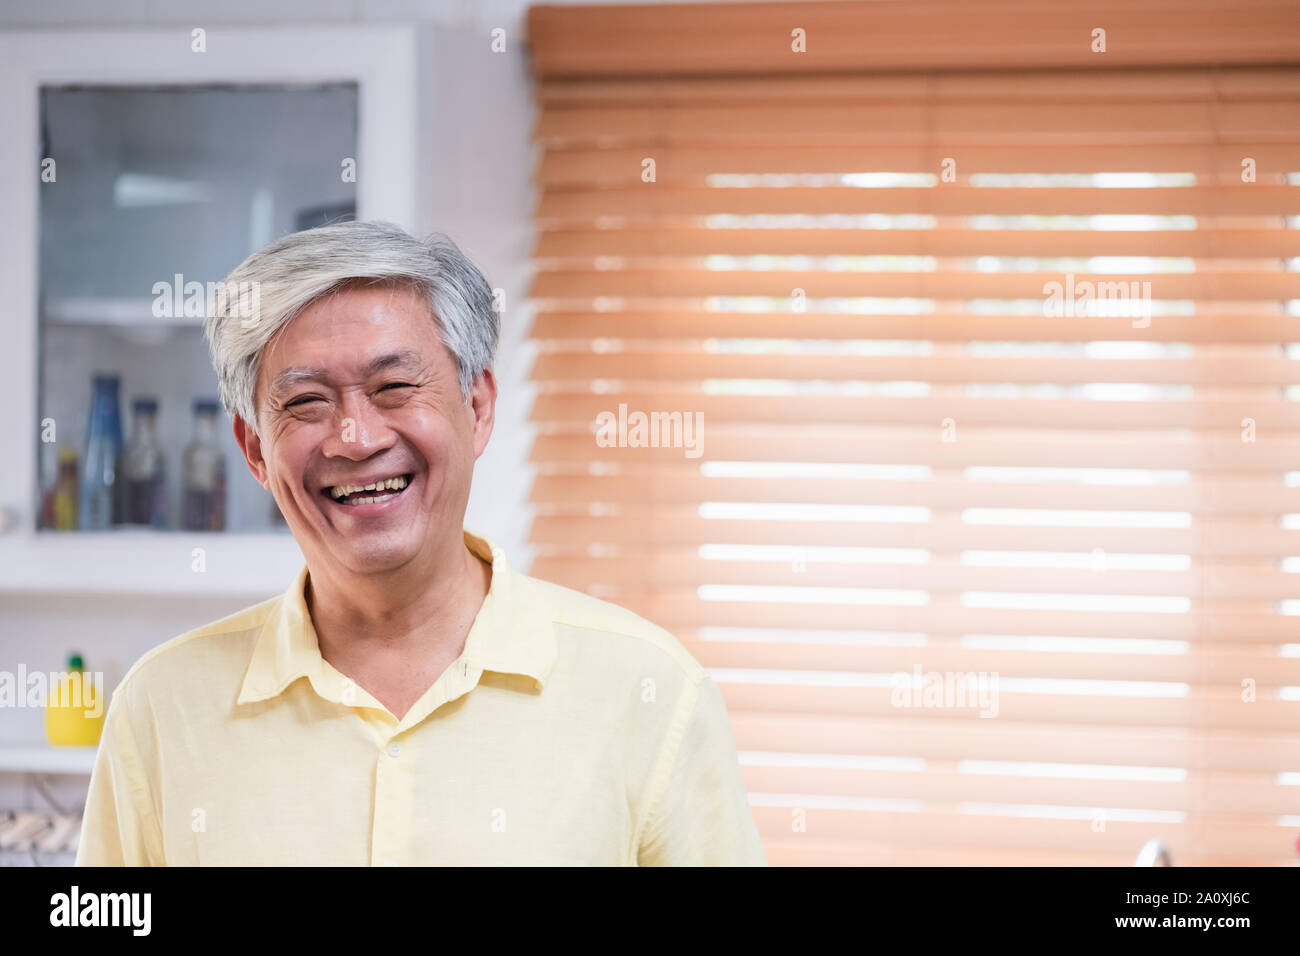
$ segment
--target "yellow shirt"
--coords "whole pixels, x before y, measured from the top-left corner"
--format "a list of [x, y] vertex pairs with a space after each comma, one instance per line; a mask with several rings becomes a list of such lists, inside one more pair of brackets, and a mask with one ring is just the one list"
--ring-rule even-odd
[[76, 865], [767, 865], [747, 799], [725, 705], [714, 682], [673, 636], [625, 609], [512, 571], [499, 547], [466, 531], [466, 546], [493, 565], [490, 588], [467, 637], [464, 650], [401, 720], [322, 658], [304, 597], [306, 566], [284, 594], [172, 639], [146, 653], [132, 666], [112, 696], [88, 794]]

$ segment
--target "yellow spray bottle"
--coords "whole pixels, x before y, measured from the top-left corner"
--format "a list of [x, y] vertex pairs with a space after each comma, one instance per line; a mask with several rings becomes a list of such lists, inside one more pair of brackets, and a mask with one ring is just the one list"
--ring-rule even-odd
[[67, 673], [59, 678], [51, 687], [46, 709], [46, 732], [49, 743], [58, 746], [98, 746], [104, 722], [104, 703], [100, 689], [92, 679], [85, 674], [81, 656], [74, 653], [68, 657]]

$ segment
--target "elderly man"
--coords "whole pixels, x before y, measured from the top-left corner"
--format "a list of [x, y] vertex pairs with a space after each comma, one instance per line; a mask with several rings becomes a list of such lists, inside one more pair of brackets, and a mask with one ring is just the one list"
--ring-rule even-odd
[[480, 272], [444, 237], [421, 242], [387, 223], [350, 222], [294, 233], [247, 258], [226, 280], [226, 287], [257, 291], [254, 317], [235, 315], [236, 298], [209, 316], [206, 331], [222, 397], [251, 472], [274, 496], [307, 561], [284, 594], [170, 640], [137, 660], [113, 695], [88, 793], [78, 865], [547, 865], [761, 865], [766, 862], [748, 804], [725, 708], [716, 685], [673, 636], [627, 610], [513, 571], [500, 547], [462, 529], [473, 469], [492, 433], [497, 385], [491, 368], [499, 332], [490, 289]]

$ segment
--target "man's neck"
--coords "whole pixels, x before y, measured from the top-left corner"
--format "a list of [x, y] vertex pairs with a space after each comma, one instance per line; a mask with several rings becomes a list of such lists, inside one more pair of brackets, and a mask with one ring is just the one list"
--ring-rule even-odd
[[323, 657], [332, 664], [369, 660], [379, 662], [391, 654], [413, 666], [431, 655], [449, 660], [458, 655], [491, 584], [491, 567], [470, 552], [461, 538], [433, 567], [413, 563], [397, 571], [374, 575], [338, 577], [327, 572], [309, 575], [306, 599]]

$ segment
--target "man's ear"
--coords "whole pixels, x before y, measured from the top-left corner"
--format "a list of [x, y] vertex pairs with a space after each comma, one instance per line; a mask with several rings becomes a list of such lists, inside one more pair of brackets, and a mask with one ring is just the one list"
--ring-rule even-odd
[[497, 385], [491, 368], [485, 368], [476, 376], [470, 397], [470, 403], [474, 416], [474, 452], [476, 461], [483, 452], [493, 431], [495, 416], [495, 404], [497, 396]]
[[268, 472], [262, 452], [260, 439], [254, 430], [239, 416], [235, 414], [233, 422], [233, 428], [234, 436], [245, 458], [251, 473], [261, 485], [269, 490]]

